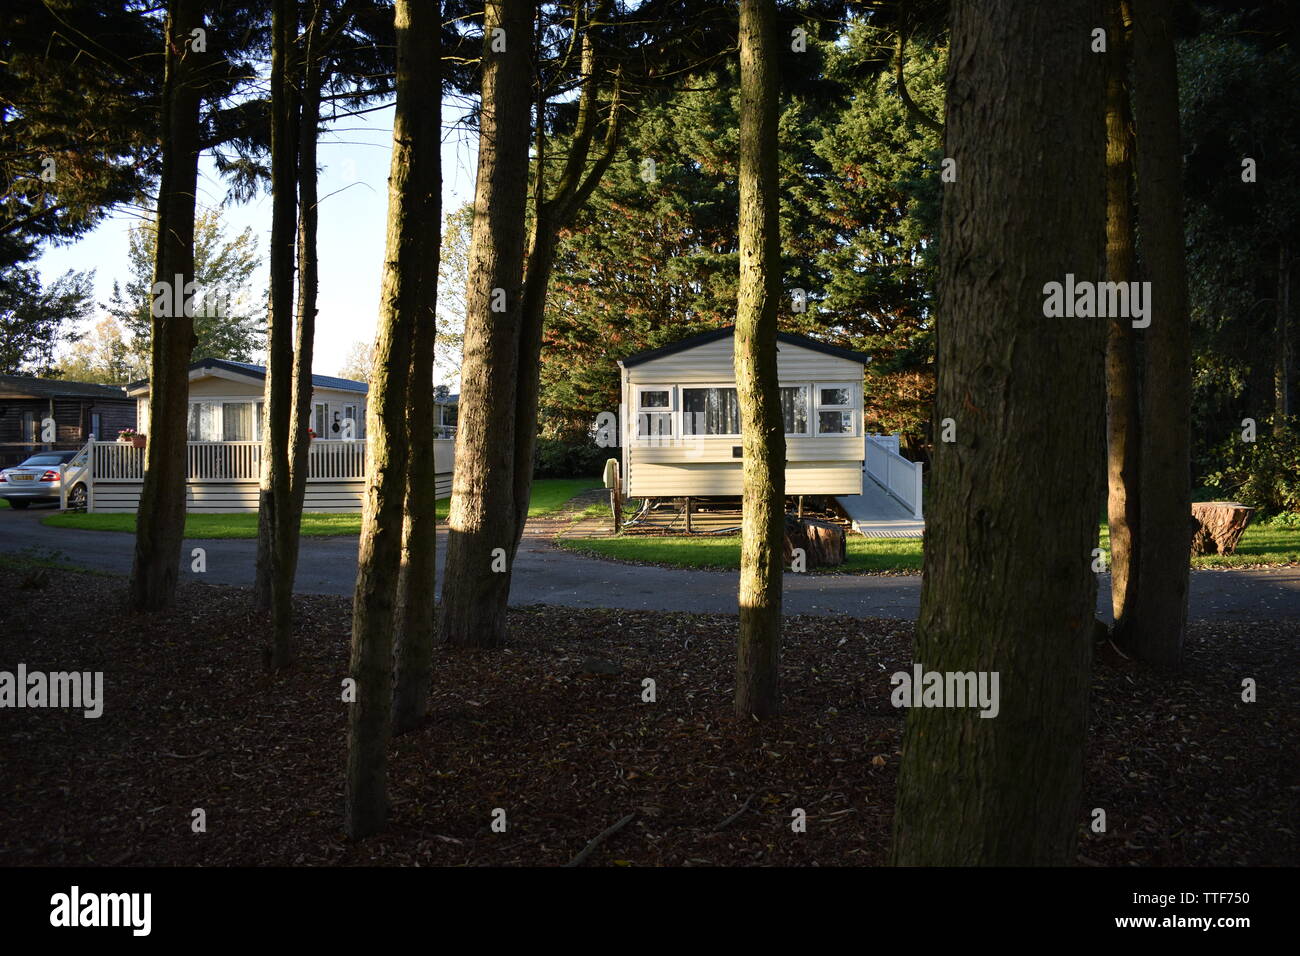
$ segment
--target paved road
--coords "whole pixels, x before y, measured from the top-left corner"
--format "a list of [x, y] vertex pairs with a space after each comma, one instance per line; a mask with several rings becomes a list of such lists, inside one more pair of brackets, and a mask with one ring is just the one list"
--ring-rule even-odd
[[[525, 539], [515, 564], [511, 604], [522, 605], [541, 603], [567, 606], [734, 613], [738, 573], [667, 569], [617, 564], [550, 548], [543, 543]], [[918, 608], [920, 576], [808, 575], [786, 574], [784, 605], [787, 614], [846, 614], [862, 617], [914, 618]], [[1193, 571], [1190, 615], [1197, 620], [1240, 620], [1300, 617], [1300, 568], [1265, 571]], [[24, 512], [0, 509], [0, 551], [7, 553], [30, 549], [62, 551], [65, 559], [83, 567], [124, 574], [130, 571], [134, 538], [128, 534], [44, 527], [39, 523], [48, 510], [32, 508]], [[353, 590], [357, 546], [354, 538], [303, 538], [297, 586], [301, 593], [349, 595]], [[256, 542], [239, 539], [187, 542], [181, 577], [234, 586], [248, 586], [252, 579]], [[190, 571], [189, 548], [197, 546], [206, 549], [207, 572], [197, 576]], [[1098, 598], [1099, 614], [1109, 618], [1109, 577], [1104, 575]], [[442, 540], [440, 535], [439, 566], [441, 570]]]

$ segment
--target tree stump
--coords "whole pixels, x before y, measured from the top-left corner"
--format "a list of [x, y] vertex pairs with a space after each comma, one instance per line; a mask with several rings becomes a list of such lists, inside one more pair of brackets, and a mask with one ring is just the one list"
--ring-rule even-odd
[[828, 566], [837, 566], [844, 563], [846, 552], [846, 537], [844, 529], [838, 525], [812, 518], [803, 518], [787, 515], [785, 519], [785, 529], [783, 545], [783, 563], [788, 566], [793, 562], [795, 549], [803, 549], [806, 569]]
[[1192, 504], [1192, 513], [1197, 525], [1192, 540], [1192, 555], [1219, 554], [1232, 554], [1256, 510], [1252, 507], [1236, 502], [1221, 502], [1198, 502]]

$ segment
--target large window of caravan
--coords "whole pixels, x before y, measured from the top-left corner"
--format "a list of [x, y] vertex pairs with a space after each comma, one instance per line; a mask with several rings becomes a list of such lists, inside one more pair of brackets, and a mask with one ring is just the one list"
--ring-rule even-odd
[[260, 441], [262, 403], [246, 399], [231, 400], [205, 399], [190, 401], [188, 405], [187, 440], [199, 442], [230, 441]]
[[737, 392], [734, 387], [682, 387], [682, 434], [687, 435], [740, 436], [740, 416]]
[[[734, 385], [712, 384], [665, 384], [634, 385], [635, 437], [646, 440], [675, 436], [698, 436], [735, 439], [742, 433], [737, 389]], [[861, 386], [857, 383], [807, 383], [782, 383], [779, 395], [785, 435], [792, 438], [859, 435]]]

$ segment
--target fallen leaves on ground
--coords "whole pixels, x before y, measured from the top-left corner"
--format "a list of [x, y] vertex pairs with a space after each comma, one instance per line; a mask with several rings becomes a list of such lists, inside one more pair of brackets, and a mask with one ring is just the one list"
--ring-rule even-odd
[[[350, 602], [329, 596], [297, 598], [299, 663], [287, 678], [261, 673], [260, 623], [244, 590], [185, 584], [173, 609], [146, 617], [121, 610], [121, 579], [54, 570], [40, 589], [11, 591], [0, 634], [0, 669], [103, 671], [106, 702], [98, 720], [67, 710], [0, 710], [0, 864], [559, 865], [576, 858], [597, 835], [632, 816], [593, 849], [583, 865], [874, 865], [886, 863], [905, 712], [890, 706], [890, 674], [911, 668], [912, 626], [905, 621], [788, 617], [782, 663], [783, 714], [775, 721], [739, 723], [732, 717], [735, 616], [532, 607], [511, 612], [511, 645], [499, 652], [437, 650], [429, 721], [391, 743], [389, 771], [391, 826], [381, 835], [354, 844], [341, 834], [346, 710], [340, 698], [348, 659]], [[1106, 653], [1098, 655], [1079, 851], [1081, 862], [1114, 865], [1294, 864], [1296, 857], [1297, 620], [1195, 625], [1184, 670], [1163, 675]], [[1106, 809], [1107, 832], [1093, 834], [1088, 825], [1095, 807]], [[1257, 681], [1259, 702], [1241, 702], [1241, 681]], [[795, 809], [806, 811], [807, 832], [790, 830]], [[205, 810], [206, 833], [192, 832], [194, 809]], [[491, 829], [496, 809], [505, 810], [506, 832]]]

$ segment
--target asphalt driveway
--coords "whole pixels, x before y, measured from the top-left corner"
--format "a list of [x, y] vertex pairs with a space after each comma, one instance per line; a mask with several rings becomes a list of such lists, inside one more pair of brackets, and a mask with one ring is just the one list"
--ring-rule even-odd
[[[525, 538], [515, 563], [511, 600], [513, 605], [548, 604], [565, 606], [732, 613], [736, 608], [737, 572], [670, 569], [612, 563], [553, 548], [543, 541]], [[912, 618], [918, 613], [920, 576], [816, 575], [786, 574], [783, 608], [787, 614], [844, 614], [861, 617]], [[1261, 571], [1193, 571], [1191, 578], [1190, 616], [1198, 620], [1250, 620], [1300, 616], [1300, 568]], [[33, 507], [23, 512], [0, 508], [0, 553], [61, 551], [61, 559], [81, 567], [124, 575], [130, 573], [135, 538], [130, 534], [47, 527], [39, 522], [51, 511]], [[347, 595], [353, 592], [358, 542], [352, 537], [303, 537], [296, 585], [300, 593]], [[252, 583], [257, 542], [250, 539], [187, 540], [180, 575], [213, 584], [246, 587]], [[207, 571], [199, 576], [190, 571], [190, 548], [205, 548]], [[1099, 615], [1109, 620], [1109, 576], [1102, 576], [1098, 596]], [[445, 537], [439, 536], [439, 574]]]

